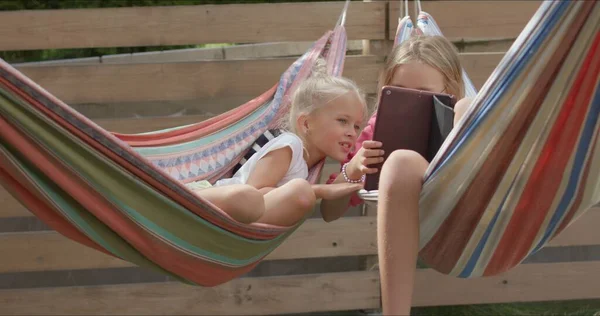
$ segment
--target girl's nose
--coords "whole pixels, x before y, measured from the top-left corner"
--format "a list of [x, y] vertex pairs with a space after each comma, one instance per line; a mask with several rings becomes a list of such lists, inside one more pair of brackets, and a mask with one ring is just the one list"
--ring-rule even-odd
[[350, 128], [350, 130], [349, 128], [346, 134], [349, 137], [356, 137], [357, 133], [355, 129], [354, 128]]

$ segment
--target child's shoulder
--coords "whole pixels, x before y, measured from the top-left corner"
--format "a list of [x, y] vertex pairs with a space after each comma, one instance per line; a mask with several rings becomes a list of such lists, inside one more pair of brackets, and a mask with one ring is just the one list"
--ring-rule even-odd
[[301, 138], [297, 135], [291, 132], [285, 131], [283, 131], [280, 135], [273, 139], [272, 142], [283, 143], [298, 144], [302, 146], [302, 142]]
[[275, 151], [278, 151], [285, 148], [290, 148], [292, 155], [292, 161], [297, 161], [303, 157], [303, 143], [300, 137], [293, 133], [285, 131], [283, 131], [280, 135], [270, 140], [264, 147], [260, 149], [260, 154], [258, 159], [262, 158], [265, 155]]
[[293, 133], [288, 131], [284, 131], [276, 137], [270, 140], [264, 147], [264, 149], [270, 151], [278, 149], [285, 147], [290, 147], [294, 153], [300, 151], [301, 153], [303, 146], [303, 142], [300, 137]]

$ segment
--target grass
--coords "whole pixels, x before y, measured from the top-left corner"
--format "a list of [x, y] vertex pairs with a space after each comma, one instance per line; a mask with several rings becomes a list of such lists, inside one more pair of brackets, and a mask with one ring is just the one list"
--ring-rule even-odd
[[545, 302], [533, 303], [492, 304], [488, 305], [447, 306], [439, 307], [429, 307], [413, 308], [412, 315], [454, 315], [458, 316], [477, 315], [513, 315], [517, 316], [534, 315], [554, 315], [577, 316], [600, 316], [600, 300], [579, 300], [577, 301]]
[[[600, 300], [576, 300], [572, 301], [542, 302], [528, 303], [493, 304], [477, 305], [450, 306], [428, 307], [418, 307], [412, 309], [411, 315], [420, 316], [482, 316], [495, 315], [518, 316], [552, 316], [556, 315], [567, 316], [600, 316]], [[338, 316], [346, 315], [353, 316], [365, 316], [370, 314], [360, 311], [341, 311], [339, 312], [311, 313], [302, 315], [319, 316], [331, 315]]]

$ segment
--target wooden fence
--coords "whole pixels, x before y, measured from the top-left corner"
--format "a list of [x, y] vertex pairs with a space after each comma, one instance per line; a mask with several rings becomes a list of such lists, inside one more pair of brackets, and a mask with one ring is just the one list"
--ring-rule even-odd
[[[376, 255], [376, 222], [373, 216], [361, 216], [360, 209], [354, 209], [345, 217], [333, 223], [311, 218], [263, 263], [247, 276], [214, 288], [199, 288], [181, 284], [77, 244], [50, 230], [36, 219], [4, 190], [0, 189], [0, 314], [277, 314], [378, 308], [380, 303], [378, 272], [364, 269], [364, 259]], [[249, 58], [238, 54], [237, 59], [170, 61], [160, 59], [113, 63], [55, 63], [17, 66], [21, 71], [48, 90], [109, 130], [128, 133], [148, 131], [200, 121], [235, 107], [269, 89], [295, 57]], [[223, 43], [305, 42], [315, 40], [335, 23], [344, 3], [334, 2], [257, 4], [0, 12], [0, 50], [12, 50]], [[600, 298], [600, 285], [596, 278], [600, 272], [600, 231], [593, 229], [600, 220], [600, 209], [595, 209], [569, 228], [549, 246], [520, 266], [502, 276], [467, 280], [448, 277], [427, 269], [418, 270], [414, 305], [421, 306]], [[539, 1], [426, 1], [422, 8], [433, 15], [444, 32], [459, 48], [464, 66], [478, 88], [482, 85], [539, 5]], [[399, 4], [395, 1], [351, 2], [347, 20], [348, 37], [352, 40], [366, 40], [365, 54], [347, 57], [344, 74], [355, 80], [369, 93], [375, 93], [377, 76], [397, 23]], [[327, 164], [324, 175], [337, 171], [339, 165]], [[573, 256], [574, 251], [584, 252], [584, 256]]]

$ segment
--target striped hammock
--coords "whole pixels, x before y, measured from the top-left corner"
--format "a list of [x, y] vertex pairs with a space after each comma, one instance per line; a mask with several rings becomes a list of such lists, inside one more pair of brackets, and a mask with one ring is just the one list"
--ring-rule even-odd
[[[288, 112], [290, 92], [308, 76], [317, 58], [324, 57], [330, 74], [341, 76], [346, 52], [346, 33], [343, 27], [347, 3], [335, 29], [326, 33], [302, 56], [285, 71], [276, 85], [260, 96], [233, 110], [204, 122], [160, 131], [133, 135], [116, 134], [106, 131], [56, 98], [5, 62], [0, 59], [0, 183], [35, 215], [61, 234], [80, 243], [137, 265], [153, 269], [187, 283], [208, 286], [221, 284], [249, 271], [289, 236], [301, 223], [288, 228], [261, 224], [241, 224], [185, 187], [185, 183], [204, 179], [215, 180], [228, 175], [257, 138], [268, 129], [276, 127], [279, 119]], [[318, 181], [323, 162], [310, 171], [309, 181]]]
[[[600, 204], [600, 1], [557, 1], [544, 2], [476, 96], [470, 109], [452, 132], [428, 168], [420, 200], [420, 256], [423, 262], [442, 273], [460, 277], [472, 277], [496, 275], [510, 269], [541, 248], [587, 210]], [[421, 10], [417, 26], [424, 35], [442, 35], [433, 18]], [[406, 41], [413, 27], [409, 17], [400, 20], [396, 42]], [[366, 201], [377, 202], [377, 192], [361, 192]], [[470, 82], [465, 79], [468, 96]]]
[[[205, 122], [157, 132], [134, 135], [111, 134], [70, 108], [4, 62], [0, 63], [0, 183], [38, 217], [66, 236], [83, 244], [139, 265], [157, 270], [186, 282], [207, 286], [223, 283], [248, 271], [298, 227], [278, 227], [257, 224], [242, 225], [186, 189], [183, 183], [203, 179], [213, 180], [227, 175], [253, 141], [287, 111], [289, 91], [307, 76], [317, 56], [326, 57], [331, 74], [342, 74], [346, 38], [342, 19], [341, 25], [325, 35], [283, 74], [278, 85], [239, 108]], [[595, 2], [560, 2], [544, 3], [476, 97], [473, 106], [452, 133], [429, 168], [421, 200], [421, 255], [427, 264], [444, 273], [465, 277], [497, 274], [515, 265], [542, 246], [588, 208], [600, 201], [600, 160], [598, 156], [600, 96], [600, 4]], [[319, 165], [310, 175], [313, 181], [321, 170]]]

